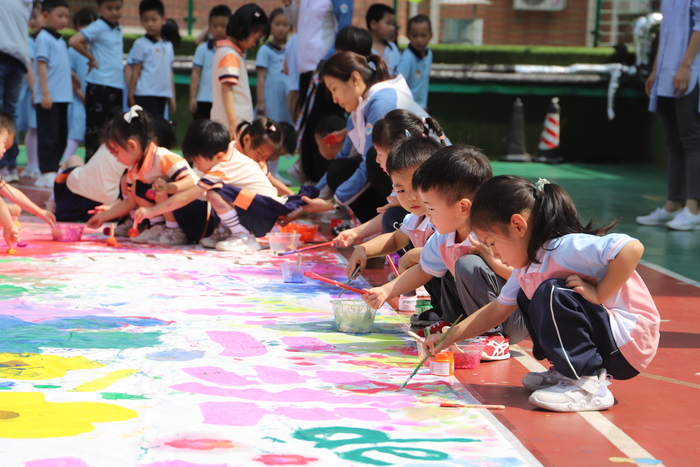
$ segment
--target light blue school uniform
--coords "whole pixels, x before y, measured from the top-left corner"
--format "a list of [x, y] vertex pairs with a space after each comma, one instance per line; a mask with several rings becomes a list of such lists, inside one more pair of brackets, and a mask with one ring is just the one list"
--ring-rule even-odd
[[40, 104], [43, 97], [39, 77], [37, 71], [39, 62], [45, 62], [47, 69], [47, 79], [48, 89], [53, 103], [68, 103], [72, 102], [73, 97], [70, 62], [67, 44], [61, 35], [57, 32], [44, 28], [38, 35], [36, 39], [35, 57], [33, 69], [35, 75], [34, 98], [34, 104]]
[[414, 100], [423, 108], [427, 108], [429, 80], [433, 56], [432, 51], [427, 47], [425, 56], [410, 45], [402, 54], [397, 71], [403, 75], [414, 96]]
[[[396, 77], [398, 73], [398, 66], [401, 59], [401, 53], [397, 45], [393, 42], [390, 41], [385, 43], [385, 47], [384, 52], [382, 57], [386, 63], [391, 77]], [[372, 53], [378, 55], [378, 52], [372, 48]]]
[[196, 49], [192, 63], [193, 68], [197, 68], [201, 69], [201, 73], [197, 92], [196, 101], [212, 103], [212, 69], [215, 50], [215, 44], [213, 40], [208, 41], [208, 42], [200, 44]]
[[259, 48], [256, 58], [256, 68], [263, 68], [267, 70], [265, 81], [264, 98], [265, 96], [265, 116], [277, 122], [286, 122], [293, 125], [286, 103], [286, 99], [288, 91], [288, 82], [287, 77], [283, 72], [283, 66], [285, 55], [285, 49], [268, 42]]
[[174, 61], [174, 50], [172, 45], [169, 41], [162, 39], [157, 39], [147, 34], [134, 41], [130, 55], [129, 64], [137, 64], [142, 66], [140, 77], [136, 85], [134, 94], [140, 96], [150, 96], [172, 98], [172, 65]]
[[123, 35], [121, 26], [115, 23], [110, 23], [101, 17], [100, 18], [81, 30], [80, 32], [89, 44], [91, 52], [97, 61], [99, 68], [93, 68], [88, 74], [87, 79], [87, 83], [112, 87], [122, 89], [124, 85], [123, 52]]
[[[86, 121], [86, 117], [85, 108], [83, 103], [75, 92], [73, 92], [73, 99], [68, 109], [69, 120], [68, 123], [69, 128], [68, 133], [68, 138], [78, 141], [83, 142], [85, 137]], [[68, 53], [70, 61], [71, 72], [75, 73], [80, 81], [80, 86], [83, 93], [85, 93], [87, 85], [86, 79], [89, 69], [89, 60], [73, 48], [69, 48]]]
[[[27, 132], [29, 128], [37, 128], [36, 117], [36, 112], [32, 102], [31, 95], [27, 80], [25, 79], [22, 84], [18, 105], [18, 115], [17, 126], [19, 131]], [[29, 58], [32, 63], [32, 65], [35, 58], [35, 49], [36, 41], [35, 36], [29, 35], [28, 41], [29, 49]]]

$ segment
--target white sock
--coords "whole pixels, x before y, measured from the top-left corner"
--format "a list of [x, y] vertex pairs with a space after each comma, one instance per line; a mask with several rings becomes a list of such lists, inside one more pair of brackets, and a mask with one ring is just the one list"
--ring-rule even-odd
[[29, 128], [26, 134], [25, 139], [25, 146], [27, 158], [27, 166], [33, 168], [39, 168], [38, 150], [37, 129], [35, 128]]
[[63, 155], [60, 163], [61, 165], [70, 157], [75, 154], [75, 152], [79, 146], [80, 142], [78, 140], [72, 139], [68, 139], [67, 141], [66, 148]]
[[151, 226], [164, 223], [165, 219], [163, 216], [157, 216], [150, 219], [150, 224]]
[[233, 209], [223, 214], [219, 215], [219, 217], [223, 223], [227, 226], [232, 233], [244, 233], [248, 234], [250, 232], [240, 224], [236, 209]]
[[165, 224], [167, 228], [174, 229], [178, 228], [179, 226], [179, 225], [176, 221], [174, 222], [168, 221], [166, 220]]

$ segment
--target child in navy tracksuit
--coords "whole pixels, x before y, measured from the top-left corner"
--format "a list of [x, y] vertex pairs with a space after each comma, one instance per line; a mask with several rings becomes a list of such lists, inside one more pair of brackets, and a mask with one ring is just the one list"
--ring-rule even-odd
[[413, 94], [415, 101], [426, 110], [427, 108], [429, 79], [433, 58], [432, 51], [427, 47], [433, 35], [430, 20], [426, 15], [417, 15], [409, 20], [407, 30], [407, 35], [410, 41], [407, 49], [403, 52], [398, 67], [398, 72], [404, 76]]

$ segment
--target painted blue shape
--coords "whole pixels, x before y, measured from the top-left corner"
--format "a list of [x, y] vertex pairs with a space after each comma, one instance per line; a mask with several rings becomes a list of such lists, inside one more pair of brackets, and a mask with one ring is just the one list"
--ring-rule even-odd
[[138, 326], [149, 326], [168, 325], [169, 323], [165, 321], [153, 318], [127, 317], [84, 316], [82, 317], [72, 317], [43, 320], [38, 324], [53, 326], [58, 329], [99, 329], [122, 328], [129, 325]]
[[204, 351], [190, 351], [178, 349], [167, 350], [158, 352], [154, 352], [146, 354], [146, 358], [157, 361], [188, 361], [201, 358], [207, 353]]
[[635, 458], [634, 461], [639, 464], [652, 465], [662, 464], [662, 461], [660, 460], [648, 458]]
[[16, 383], [8, 381], [0, 381], [0, 387], [12, 387], [16, 385]]

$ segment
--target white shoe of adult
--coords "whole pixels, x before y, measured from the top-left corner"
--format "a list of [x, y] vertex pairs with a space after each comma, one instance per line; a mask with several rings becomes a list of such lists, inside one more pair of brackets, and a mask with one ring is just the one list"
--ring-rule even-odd
[[559, 412], [601, 411], [614, 406], [614, 397], [607, 387], [610, 383], [607, 378], [606, 369], [599, 369], [596, 375], [583, 377], [577, 380], [564, 377], [557, 385], [535, 391], [529, 398], [529, 403], [535, 406], [549, 410]]
[[700, 230], [700, 214], [692, 214], [688, 207], [684, 207], [682, 211], [672, 220], [666, 223], [666, 228], [673, 230], [687, 231], [692, 230]]
[[55, 172], [47, 172], [49, 173], [44, 173], [39, 176], [36, 180], [34, 184], [35, 187], [53, 188], [55, 179], [58, 174]]
[[662, 207], [656, 209], [651, 213], [649, 215], [636, 217], [636, 221], [638, 224], [650, 226], [659, 226], [664, 225], [675, 218], [675, 217], [681, 213], [680, 209], [676, 211], [670, 212], [666, 210]]
[[4, 181], [8, 183], [18, 182], [20, 180], [20, 176], [18, 171], [17, 168], [13, 168], [8, 170], [8, 174], [7, 175], [3, 177]]

